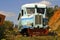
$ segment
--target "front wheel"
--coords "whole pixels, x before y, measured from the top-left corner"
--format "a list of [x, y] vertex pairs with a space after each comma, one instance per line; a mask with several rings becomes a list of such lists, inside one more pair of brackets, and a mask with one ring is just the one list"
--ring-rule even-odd
[[26, 36], [24, 35], [29, 36], [27, 29], [28, 28], [23, 28], [25, 29], [22, 29], [20, 33], [21, 33], [22, 36]]

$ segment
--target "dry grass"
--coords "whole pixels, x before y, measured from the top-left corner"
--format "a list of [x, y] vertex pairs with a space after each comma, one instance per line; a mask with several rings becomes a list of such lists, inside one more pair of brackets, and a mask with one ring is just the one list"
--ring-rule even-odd
[[60, 40], [60, 37], [54, 36], [39, 36], [27, 37], [20, 36], [16, 36], [16, 39], [14, 40]]

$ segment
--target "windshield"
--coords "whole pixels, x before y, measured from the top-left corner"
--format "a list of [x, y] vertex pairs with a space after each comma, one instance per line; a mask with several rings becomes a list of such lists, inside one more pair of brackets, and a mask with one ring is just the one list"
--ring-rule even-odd
[[31, 14], [35, 13], [35, 9], [33, 8], [27, 8], [27, 14]]
[[37, 13], [41, 13], [44, 14], [45, 9], [43, 8], [37, 8]]

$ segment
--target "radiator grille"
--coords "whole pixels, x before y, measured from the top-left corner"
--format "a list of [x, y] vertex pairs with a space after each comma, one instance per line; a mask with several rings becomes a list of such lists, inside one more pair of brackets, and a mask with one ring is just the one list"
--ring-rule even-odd
[[35, 15], [35, 24], [41, 24], [41, 23], [42, 19], [41, 21], [42, 17], [41, 15]]

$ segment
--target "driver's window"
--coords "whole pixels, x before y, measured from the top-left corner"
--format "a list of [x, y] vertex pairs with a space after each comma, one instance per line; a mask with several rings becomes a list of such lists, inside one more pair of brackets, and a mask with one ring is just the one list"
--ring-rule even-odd
[[27, 14], [34, 14], [35, 12], [35, 8], [27, 8]]

